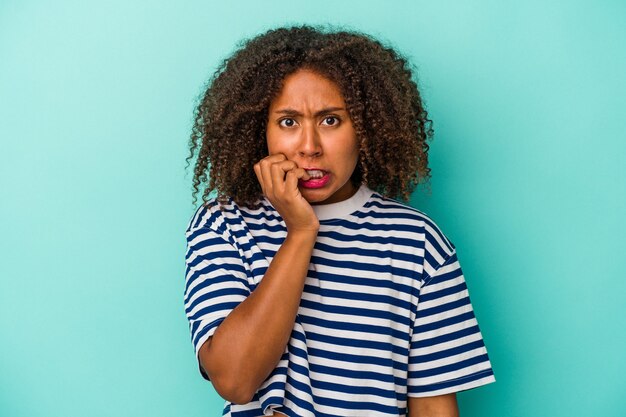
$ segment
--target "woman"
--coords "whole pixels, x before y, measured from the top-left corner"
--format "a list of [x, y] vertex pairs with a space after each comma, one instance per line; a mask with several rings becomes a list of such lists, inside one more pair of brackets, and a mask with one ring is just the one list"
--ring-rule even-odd
[[[347, 31], [329, 32], [308, 26], [275, 29], [248, 41], [217, 70], [197, 109], [188, 162], [197, 153], [193, 190], [206, 183], [202, 204], [189, 223], [187, 233], [185, 307], [201, 374], [212, 382], [218, 393], [227, 400], [224, 416], [286, 415], [291, 416], [458, 416], [455, 392], [494, 382], [492, 368], [473, 312], [454, 245], [426, 214], [392, 198], [407, 200], [415, 185], [429, 177], [427, 140], [432, 136], [431, 124], [405, 58], [366, 35]], [[215, 189], [218, 197], [207, 197]]]

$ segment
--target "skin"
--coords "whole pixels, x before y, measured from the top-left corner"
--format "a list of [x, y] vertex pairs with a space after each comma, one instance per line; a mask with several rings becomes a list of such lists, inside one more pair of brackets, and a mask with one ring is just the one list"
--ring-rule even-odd
[[297, 169], [308, 168], [319, 168], [329, 172], [331, 181], [323, 187], [316, 189], [299, 187], [298, 190], [304, 199], [312, 204], [326, 204], [338, 202], [351, 197], [358, 189], [349, 181], [359, 159], [359, 152], [356, 135], [342, 95], [334, 82], [309, 70], [302, 69], [285, 78], [282, 91], [272, 102], [269, 109], [269, 117], [266, 132], [268, 150], [270, 155], [283, 154], [286, 159], [278, 164], [286, 173], [296, 168], [296, 175], [303, 172]]
[[417, 398], [411, 397], [408, 398], [408, 417], [459, 417], [459, 412], [455, 393], [448, 394], [430, 397]]
[[[276, 366], [288, 342], [298, 309], [311, 255], [319, 229], [319, 222], [311, 205], [335, 203], [351, 197], [357, 189], [350, 179], [358, 161], [359, 153], [356, 135], [348, 114], [342, 94], [335, 83], [312, 71], [302, 69], [285, 78], [282, 90], [270, 105], [266, 133], [269, 156], [254, 164], [254, 170], [264, 194], [284, 220], [287, 230], [287, 237], [273, 259], [265, 275], [253, 293], [230, 313], [213, 335], [200, 349], [200, 361], [219, 394], [233, 403], [242, 404], [249, 402], [258, 388]], [[454, 394], [424, 398], [408, 398], [409, 417], [457, 417], [458, 413]], [[304, 188], [299, 181], [311, 178], [303, 168], [318, 168], [328, 172], [331, 178], [323, 187], [315, 189]]]

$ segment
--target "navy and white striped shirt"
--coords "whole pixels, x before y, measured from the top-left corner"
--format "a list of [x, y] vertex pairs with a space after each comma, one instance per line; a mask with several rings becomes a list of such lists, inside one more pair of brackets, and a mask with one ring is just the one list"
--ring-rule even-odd
[[[471, 305], [465, 281], [454, 246], [433, 221], [423, 212], [381, 195], [363, 184], [351, 198], [334, 204], [313, 206], [321, 225], [312, 254], [298, 313], [290, 339], [278, 364], [247, 405], [225, 404], [223, 416], [256, 417], [275, 412], [295, 417], [344, 416], [406, 416], [407, 396], [421, 397], [445, 394], [473, 388], [495, 381], [488, 355]], [[188, 224], [184, 305], [196, 354], [228, 314], [256, 288], [288, 233], [283, 220], [266, 198], [262, 200], [261, 208], [254, 210], [238, 206], [231, 200], [221, 208], [214, 199], [198, 209]], [[202, 377], [209, 379], [200, 365]]]

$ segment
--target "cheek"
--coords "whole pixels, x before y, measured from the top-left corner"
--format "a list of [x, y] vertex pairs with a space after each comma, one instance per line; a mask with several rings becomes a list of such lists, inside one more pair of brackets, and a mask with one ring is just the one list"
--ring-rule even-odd
[[343, 167], [343, 170], [352, 172], [356, 166], [358, 162], [359, 157], [359, 153], [358, 149], [356, 145], [351, 143], [350, 145], [345, 144], [342, 146], [337, 146], [326, 150], [326, 154], [332, 154], [333, 158], [337, 164]]
[[277, 137], [276, 133], [274, 129], [268, 128], [266, 131], [265, 137], [268, 151], [269, 154], [273, 154], [278, 152], [280, 147], [278, 146], [281, 142]]
[[287, 153], [289, 150], [289, 146], [286, 145], [286, 142], [275, 137], [268, 137], [267, 140], [267, 146], [268, 152], [271, 156], [271, 154], [282, 153]]
[[266, 133], [266, 141], [269, 155], [270, 154], [282, 153], [288, 156], [296, 152], [300, 145], [298, 136], [294, 132], [293, 134], [276, 129], [274, 130], [268, 129]]
[[359, 146], [356, 140], [356, 138], [351, 138], [348, 145], [347, 143], [344, 147], [344, 152], [346, 156], [352, 159], [358, 160], [359, 152]]

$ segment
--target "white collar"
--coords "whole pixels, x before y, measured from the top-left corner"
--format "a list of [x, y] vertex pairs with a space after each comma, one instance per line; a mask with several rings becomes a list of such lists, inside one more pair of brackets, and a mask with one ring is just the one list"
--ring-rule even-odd
[[312, 205], [313, 210], [320, 221], [326, 220], [343, 218], [363, 207], [374, 192], [374, 191], [370, 189], [365, 184], [361, 184], [356, 193], [349, 198], [345, 200], [334, 203], [317, 205]]

